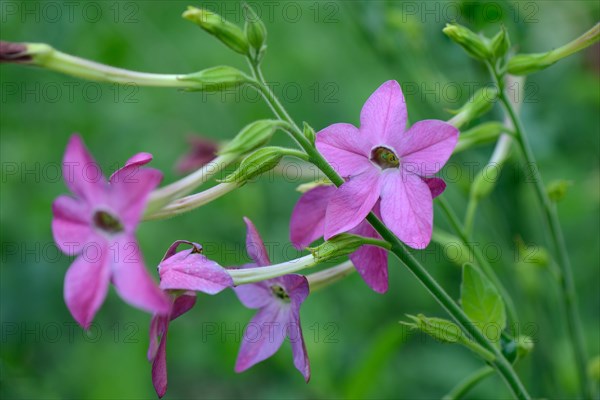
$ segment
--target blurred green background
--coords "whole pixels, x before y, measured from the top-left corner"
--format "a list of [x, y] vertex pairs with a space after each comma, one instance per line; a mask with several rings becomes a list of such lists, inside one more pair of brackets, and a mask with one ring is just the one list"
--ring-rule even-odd
[[[61, 299], [64, 274], [72, 260], [56, 252], [51, 235], [51, 202], [67, 190], [56, 172], [70, 134], [79, 132], [107, 174], [136, 151], [153, 152], [153, 166], [165, 172], [165, 183], [175, 180], [174, 162], [187, 151], [185, 138], [194, 133], [224, 141], [252, 120], [270, 117], [269, 111], [249, 90], [223, 97], [155, 88], [125, 88], [86, 82], [39, 69], [2, 64], [0, 117], [2, 177], [0, 206], [2, 235], [0, 397], [5, 398], [155, 398], [145, 354], [150, 316], [123, 303], [112, 289], [87, 336], [73, 321]], [[385, 80], [395, 79], [403, 84], [411, 122], [426, 118], [448, 119], [447, 109], [458, 108], [475, 89], [489, 81], [485, 70], [440, 32], [451, 19], [491, 35], [504, 23], [516, 49], [527, 52], [550, 50], [576, 37], [596, 23], [600, 15], [598, 1], [476, 2], [274, 1], [255, 4], [269, 31], [269, 45], [263, 72], [297, 121], [307, 121], [318, 130], [334, 122], [358, 123], [360, 108], [369, 94]], [[390, 260], [390, 291], [385, 295], [374, 294], [356, 275], [308, 298], [301, 313], [312, 370], [309, 385], [293, 367], [288, 343], [274, 357], [237, 376], [233, 370], [242, 328], [255, 312], [241, 306], [231, 291], [215, 297], [200, 296], [196, 308], [173, 324], [168, 339], [169, 398], [439, 398], [482, 363], [462, 348], [441, 344], [419, 335], [409, 336], [397, 322], [407, 313], [445, 316], [439, 306], [396, 260]], [[522, 115], [545, 180], [566, 179], [574, 183], [558, 207], [576, 279], [588, 355], [600, 353], [599, 320], [599, 177], [599, 49], [597, 45], [527, 79]], [[65, 52], [120, 67], [151, 72], [186, 73], [221, 64], [245, 68], [245, 60], [179, 16], [191, 1], [1, 2], [1, 40], [48, 43]], [[516, 367], [534, 397], [574, 398], [577, 383], [554, 277], [550, 270], [518, 262], [515, 251], [518, 236], [531, 245], [544, 245], [548, 236], [530, 184], [525, 181], [515, 156], [504, 170], [494, 194], [482, 203], [475, 226], [477, 241], [490, 250], [493, 265], [515, 299], [521, 319], [520, 331], [535, 338], [535, 352]], [[138, 237], [151, 271], [176, 238], [197, 241], [206, 245], [208, 255], [224, 265], [243, 264], [244, 216], [252, 218], [268, 244], [274, 262], [298, 256], [287, 244], [289, 215], [299, 195], [295, 190], [301, 179], [268, 176], [183, 217], [140, 225]], [[486, 163], [493, 145], [459, 154], [451, 160], [461, 168], [461, 179], [450, 179], [446, 195], [462, 215], [469, 187], [468, 163]], [[456, 299], [459, 293], [460, 271], [434, 243], [418, 255], [431, 272]], [[473, 390], [468, 398], [506, 398], [510, 394], [495, 375]], [[241, 24], [240, 2], [204, 2], [205, 6]], [[436, 209], [436, 226], [447, 227], [443, 217]], [[498, 106], [485, 119], [501, 118]], [[289, 143], [281, 134], [274, 142]]]

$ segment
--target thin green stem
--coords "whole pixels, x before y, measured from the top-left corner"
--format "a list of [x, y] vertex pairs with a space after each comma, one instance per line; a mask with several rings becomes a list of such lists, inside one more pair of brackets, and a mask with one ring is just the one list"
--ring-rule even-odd
[[[370, 213], [367, 218], [369, 222], [385, 241], [391, 244], [391, 252], [406, 266], [463, 330], [471, 336], [477, 343], [490, 352], [497, 358], [491, 363], [503, 378], [517, 399], [530, 399], [529, 395], [511, 365], [495, 346], [478, 330], [463, 311], [453, 299], [409, 252], [404, 245], [374, 214]], [[285, 110], [278, 100], [267, 87], [260, 73], [259, 67], [251, 62], [251, 66], [254, 77], [258, 82], [259, 90], [275, 114], [289, 123], [294, 128], [289, 131], [291, 135], [306, 152], [311, 160], [336, 186], [340, 186], [344, 181], [304, 135]]]
[[493, 373], [494, 369], [489, 366], [484, 366], [473, 373], [460, 382], [447, 394], [441, 399], [446, 400], [459, 400], [465, 395], [475, 386], [481, 381]]
[[451, 206], [444, 196], [439, 196], [436, 199], [452, 228], [464, 245], [468, 248], [475, 258], [477, 263], [484, 273], [492, 282], [499, 291], [504, 300], [509, 318], [513, 323], [518, 322], [518, 318], [515, 306], [510, 295], [496, 274], [493, 268], [481, 251], [469, 238]]
[[[567, 326], [575, 358], [576, 366], [582, 387], [582, 392], [585, 398], [592, 399], [592, 387], [587, 376], [586, 368], [587, 364], [582, 327], [577, 306], [577, 299], [572, 270], [563, 235], [554, 203], [549, 199], [542, 177], [538, 174], [534, 182], [534, 189], [539, 202], [542, 208], [549, 228], [552, 245], [556, 250], [561, 271], [559, 282], [567, 320]], [[521, 121], [514, 109], [506, 94], [502, 92], [499, 97], [505, 111], [514, 124], [516, 136], [516, 140], [526, 162], [530, 167], [537, 164]]]

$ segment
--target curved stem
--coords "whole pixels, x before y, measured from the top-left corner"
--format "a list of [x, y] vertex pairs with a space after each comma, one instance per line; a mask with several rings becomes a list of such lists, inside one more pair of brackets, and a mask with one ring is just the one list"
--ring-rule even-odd
[[[381, 236], [385, 240], [391, 245], [390, 251], [407, 267], [438, 302], [452, 317], [459, 326], [472, 337], [477, 343], [490, 352], [496, 357], [492, 364], [518, 399], [530, 399], [529, 395], [511, 365], [495, 346], [478, 330], [463, 311], [453, 299], [409, 252], [404, 245], [374, 214], [370, 213], [367, 218], [369, 222]], [[257, 65], [250, 62], [253, 74], [258, 83], [261, 93], [275, 114], [287, 122], [294, 128], [289, 131], [292, 136], [310, 157], [310, 161], [320, 168], [323, 172], [336, 186], [340, 186], [344, 181], [304, 135], [285, 110], [278, 100], [267, 87]]]
[[[587, 375], [586, 355], [582, 329], [577, 304], [577, 297], [570, 262], [555, 206], [548, 197], [545, 186], [539, 173], [534, 181], [534, 189], [539, 202], [542, 208], [548, 225], [553, 246], [556, 250], [561, 271], [560, 287], [567, 320], [567, 327], [573, 348], [578, 373], [582, 387], [583, 394], [587, 399], [592, 399], [592, 388]], [[537, 164], [520, 119], [504, 92], [498, 96], [507, 114], [515, 126], [516, 140], [527, 164], [532, 166]]]
[[473, 373], [458, 384], [447, 394], [441, 400], [456, 400], [460, 399], [470, 390], [481, 381], [493, 373], [494, 369], [488, 366], [484, 366]]

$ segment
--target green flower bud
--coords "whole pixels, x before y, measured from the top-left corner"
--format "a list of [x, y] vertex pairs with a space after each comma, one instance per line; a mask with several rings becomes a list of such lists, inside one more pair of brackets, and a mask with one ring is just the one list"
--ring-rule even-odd
[[287, 155], [295, 156], [301, 158], [305, 158], [306, 154], [297, 150], [280, 147], [271, 146], [267, 147], [263, 147], [255, 151], [243, 159], [236, 171], [226, 177], [222, 182], [227, 183], [237, 183], [242, 184], [276, 167], [283, 157]]
[[249, 46], [245, 35], [239, 27], [227, 21], [220, 15], [205, 9], [201, 9], [189, 6], [182, 16], [198, 25], [204, 30], [214, 36], [234, 51], [244, 55], [248, 54]]
[[366, 243], [365, 238], [350, 234], [343, 233], [336, 236], [316, 247], [308, 248], [315, 259], [317, 263], [323, 262], [328, 260], [346, 255], [352, 253], [358, 249], [358, 248]]
[[531, 337], [525, 335], [521, 335], [514, 339], [516, 343], [517, 349], [517, 356], [518, 358], [522, 358], [529, 354], [533, 349], [534, 347], [534, 343]]
[[507, 129], [501, 122], [485, 122], [461, 133], [458, 143], [454, 150], [454, 154], [476, 146], [495, 142], [502, 133], [507, 131]]
[[256, 82], [252, 78], [235, 68], [227, 66], [217, 66], [194, 73], [186, 75], [180, 77], [179, 80], [192, 82], [196, 83], [193, 87], [185, 90], [193, 91], [196, 90], [211, 92], [217, 92], [232, 88], [238, 87], [244, 84], [248, 84]]
[[550, 199], [554, 202], [558, 202], [562, 200], [565, 196], [569, 187], [572, 185], [572, 181], [562, 180], [557, 180], [550, 182], [547, 186], [547, 192]]
[[492, 54], [485, 38], [475, 33], [463, 26], [456, 24], [447, 24], [443, 31], [449, 38], [459, 45], [471, 56], [479, 60], [486, 60], [490, 59]]
[[491, 51], [494, 57], [499, 58], [504, 57], [507, 53], [510, 47], [510, 41], [508, 33], [503, 25], [500, 31], [491, 39], [490, 46]]
[[44, 61], [55, 51], [52, 47], [46, 44], [38, 43], [20, 43], [0, 41], [0, 63], [21, 63], [28, 64], [43, 65]]
[[432, 317], [427, 317], [421, 313], [416, 316], [412, 315], [407, 315], [408, 318], [412, 320], [412, 322], [407, 322], [401, 321], [402, 324], [415, 330], [419, 330], [425, 333], [443, 343], [459, 343], [464, 340], [462, 331], [457, 325], [450, 321], [444, 319]]
[[244, 29], [246, 37], [251, 49], [253, 59], [259, 62], [266, 50], [266, 45], [267, 31], [264, 24], [252, 7], [245, 3], [244, 2], [245, 20], [246, 20]]
[[219, 151], [219, 155], [234, 153], [243, 154], [256, 149], [266, 144], [271, 138], [276, 130], [289, 126], [286, 122], [275, 120], [259, 120], [247, 125], [228, 143]]
[[494, 87], [485, 87], [475, 92], [473, 96], [459, 109], [451, 112], [456, 114], [449, 122], [454, 126], [459, 127], [483, 115], [491, 110], [498, 96], [498, 89]]
[[514, 75], [527, 75], [549, 67], [557, 61], [552, 59], [550, 52], [546, 53], [526, 54], [519, 54], [511, 58], [508, 63], [507, 68], [508, 73]]
[[307, 122], [303, 122], [303, 131], [304, 135], [310, 142], [314, 144], [316, 136], [316, 134], [314, 130]]

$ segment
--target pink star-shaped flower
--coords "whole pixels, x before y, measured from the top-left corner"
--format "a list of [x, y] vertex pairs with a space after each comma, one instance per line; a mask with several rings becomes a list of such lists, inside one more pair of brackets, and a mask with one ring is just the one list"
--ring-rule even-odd
[[113, 283], [119, 295], [127, 302], [134, 306], [153, 313], [167, 313], [169, 309], [169, 300], [153, 281], [145, 266], [135, 236], [135, 231], [145, 207], [149, 193], [160, 183], [163, 174], [155, 169], [139, 167], [151, 161], [152, 156], [147, 153], [136, 154], [126, 162], [125, 166], [114, 173], [107, 183], [97, 164], [89, 153], [78, 135], [73, 135], [68, 143], [63, 162], [64, 181], [76, 197], [61, 195], [52, 205], [54, 217], [52, 223], [53, 236], [59, 248], [68, 255], [78, 255], [65, 275], [64, 296], [67, 306], [76, 321], [87, 330], [106, 296], [109, 282]]
[[380, 199], [381, 219], [398, 238], [411, 247], [419, 249], [425, 248], [431, 240], [433, 217], [432, 191], [443, 190], [444, 184], [440, 178], [426, 178], [438, 172], [450, 157], [458, 139], [458, 130], [448, 123], [437, 120], [424, 120], [416, 123], [406, 130], [407, 114], [404, 98], [399, 84], [395, 81], [388, 81], [379, 87], [368, 99], [361, 111], [359, 129], [350, 124], [342, 123], [334, 124], [317, 133], [316, 144], [319, 151], [332, 165], [341, 176], [348, 179], [336, 192], [328, 204], [325, 219], [325, 239], [350, 230], [361, 223]]

